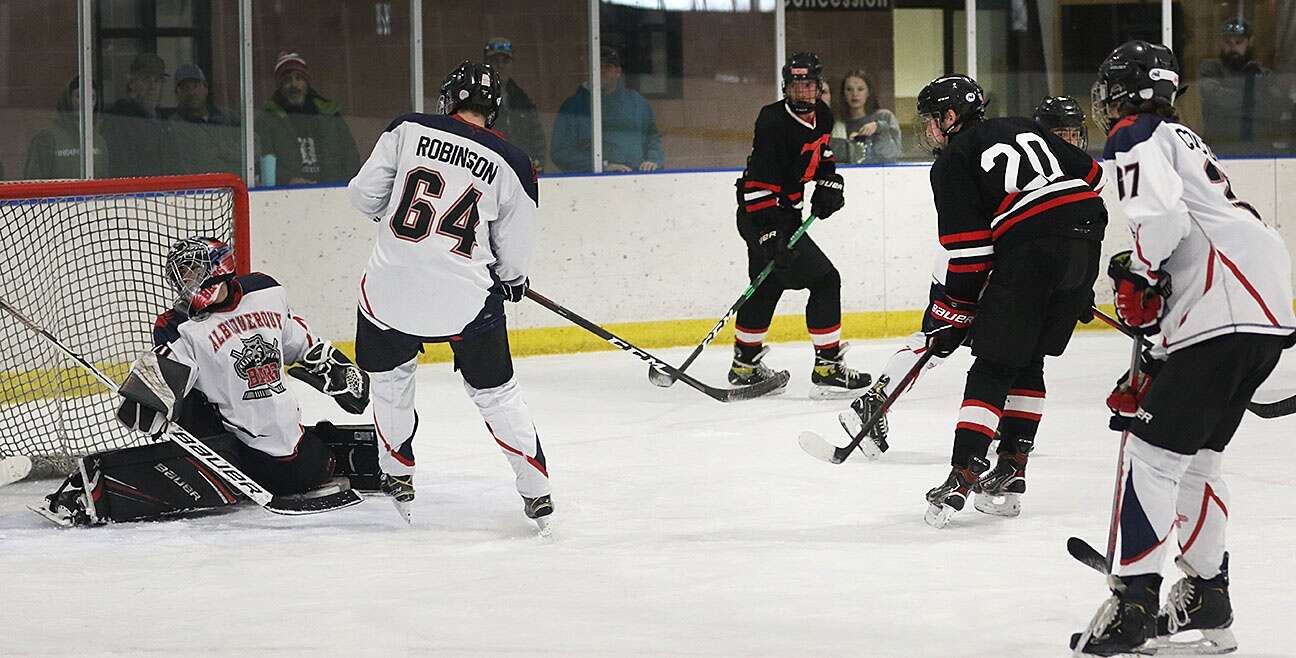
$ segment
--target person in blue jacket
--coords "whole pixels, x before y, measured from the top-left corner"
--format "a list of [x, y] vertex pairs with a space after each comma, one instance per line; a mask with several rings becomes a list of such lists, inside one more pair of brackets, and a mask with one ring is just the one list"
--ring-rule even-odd
[[[621, 56], [614, 48], [604, 46], [600, 53], [602, 95], [603, 172], [654, 171], [665, 163], [661, 140], [650, 105], [642, 95], [623, 85]], [[583, 85], [561, 104], [552, 133], [551, 157], [560, 170], [567, 172], [592, 172], [591, 139], [591, 94], [587, 85]]]

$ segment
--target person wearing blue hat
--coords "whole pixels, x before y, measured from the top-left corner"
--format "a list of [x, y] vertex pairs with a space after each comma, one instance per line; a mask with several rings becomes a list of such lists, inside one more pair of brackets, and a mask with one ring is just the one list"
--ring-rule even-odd
[[194, 63], [178, 66], [174, 74], [176, 109], [171, 118], [173, 138], [172, 159], [174, 173], [203, 173], [224, 172], [238, 174], [241, 168], [240, 136], [237, 122], [210, 101], [210, 86], [204, 71]]
[[495, 123], [494, 129], [504, 134], [510, 142], [520, 147], [528, 156], [539, 173], [543, 168], [546, 141], [544, 132], [540, 122], [536, 105], [512, 77], [512, 67], [514, 46], [510, 40], [504, 37], [495, 37], [488, 41], [483, 50], [483, 61], [496, 70], [503, 82], [503, 103]]

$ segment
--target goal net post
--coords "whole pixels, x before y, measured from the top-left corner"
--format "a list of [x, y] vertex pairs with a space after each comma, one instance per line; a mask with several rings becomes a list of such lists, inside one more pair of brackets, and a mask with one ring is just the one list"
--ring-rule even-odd
[[[171, 306], [177, 296], [164, 279], [166, 256], [174, 242], [189, 236], [211, 236], [233, 244], [239, 274], [250, 269], [247, 189], [240, 179], [227, 173], [141, 178], [0, 183], [0, 296], [115, 380], [121, 381], [134, 358], [151, 347], [154, 319]], [[138, 444], [142, 437], [125, 429], [113, 418], [117, 401], [100, 383], [36, 334], [6, 314], [0, 318], [0, 457], [20, 455], [32, 458], [44, 474], [69, 471], [76, 456]]]

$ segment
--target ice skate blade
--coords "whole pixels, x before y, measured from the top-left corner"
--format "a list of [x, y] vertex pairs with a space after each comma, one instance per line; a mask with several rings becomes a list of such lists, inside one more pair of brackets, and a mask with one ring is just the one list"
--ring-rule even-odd
[[533, 519], [537, 527], [537, 537], [546, 542], [554, 540], [553, 527], [550, 521], [549, 515]]
[[392, 497], [392, 502], [397, 511], [406, 523], [412, 525], [412, 507], [413, 501], [406, 502], [402, 502]]
[[0, 487], [16, 482], [23, 479], [29, 475], [32, 469], [32, 462], [30, 458], [23, 456], [12, 456], [14, 457], [0, 458]]
[[50, 522], [61, 528], [72, 528], [74, 524], [70, 516], [65, 516], [52, 512], [46, 508], [37, 506], [27, 506], [28, 509]]
[[[863, 431], [863, 425], [855, 411], [845, 411], [838, 414], [839, 423], [849, 436], [853, 439]], [[866, 436], [859, 442], [858, 449], [870, 461], [878, 459], [886, 449], [886, 445], [879, 445], [872, 436]]]
[[867, 390], [867, 387], [855, 389], [848, 389], [836, 386], [812, 384], [808, 393], [808, 397], [813, 400], [824, 400], [853, 399], [857, 397]]
[[975, 494], [974, 507], [980, 512], [991, 515], [1011, 518], [1019, 516], [1021, 511], [1021, 494], [1013, 493], [1008, 493], [1001, 496], [994, 496], [987, 494]]
[[1209, 629], [1184, 631], [1177, 635], [1192, 637], [1191, 634], [1201, 634], [1198, 639], [1174, 640], [1172, 636], [1163, 636], [1151, 639], [1139, 648], [1139, 653], [1146, 655], [1220, 655], [1235, 652], [1238, 647], [1234, 634], [1227, 628]]
[[924, 517], [925, 522], [930, 526], [937, 529], [944, 529], [954, 514], [959, 511], [948, 505], [942, 504], [938, 505], [929, 503], [929, 507]]

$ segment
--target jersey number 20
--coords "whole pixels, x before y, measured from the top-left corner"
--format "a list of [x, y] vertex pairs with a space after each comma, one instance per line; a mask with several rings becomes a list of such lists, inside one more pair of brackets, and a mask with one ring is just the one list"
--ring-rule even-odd
[[430, 234], [435, 223], [436, 233], [453, 239], [454, 243], [450, 249], [452, 253], [470, 259], [475, 245], [476, 228], [480, 218], [477, 204], [483, 194], [471, 185], [438, 220], [433, 201], [440, 199], [445, 189], [445, 181], [439, 172], [424, 168], [418, 168], [410, 171], [406, 178], [399, 207], [393, 215], [390, 223], [393, 233], [399, 238], [413, 242], [420, 242]]
[[[989, 172], [994, 169], [998, 160], [1003, 157], [1005, 163], [1004, 180], [1004, 189], [1007, 194], [1035, 190], [1064, 175], [1060, 164], [1043, 138], [1033, 133], [1025, 132], [1015, 135], [1016, 147], [1002, 143], [996, 143], [982, 152], [980, 165], [984, 171]], [[1023, 152], [1029, 165], [1036, 175], [1022, 187], [1018, 188], [1019, 171]]]

